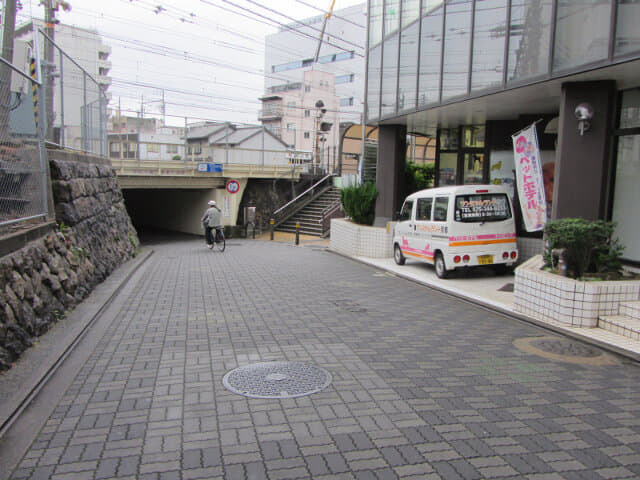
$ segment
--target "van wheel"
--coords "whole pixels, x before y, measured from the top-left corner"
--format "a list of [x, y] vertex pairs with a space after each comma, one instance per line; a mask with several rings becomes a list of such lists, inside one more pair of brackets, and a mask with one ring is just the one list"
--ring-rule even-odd
[[444, 259], [442, 253], [438, 252], [435, 257], [434, 268], [435, 266], [435, 272], [438, 278], [445, 279], [449, 277], [449, 272], [447, 271]]
[[406, 260], [399, 246], [397, 245], [398, 244], [394, 245], [394, 259], [396, 264], [400, 265], [404, 265]]

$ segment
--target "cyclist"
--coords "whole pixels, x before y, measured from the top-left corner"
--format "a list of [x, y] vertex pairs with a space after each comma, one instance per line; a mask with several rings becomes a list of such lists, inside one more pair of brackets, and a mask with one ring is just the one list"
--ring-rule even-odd
[[205, 229], [205, 238], [208, 248], [213, 248], [214, 239], [212, 233], [220, 231], [222, 226], [221, 217], [221, 210], [217, 206], [215, 200], [211, 200], [208, 202], [209, 208], [205, 212], [201, 220]]

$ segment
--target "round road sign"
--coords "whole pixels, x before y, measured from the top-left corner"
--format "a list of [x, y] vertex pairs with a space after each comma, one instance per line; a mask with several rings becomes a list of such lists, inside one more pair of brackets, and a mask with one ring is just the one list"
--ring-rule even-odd
[[229, 180], [226, 184], [226, 189], [229, 193], [233, 194], [238, 192], [240, 188], [239, 184], [237, 181], [233, 180]]

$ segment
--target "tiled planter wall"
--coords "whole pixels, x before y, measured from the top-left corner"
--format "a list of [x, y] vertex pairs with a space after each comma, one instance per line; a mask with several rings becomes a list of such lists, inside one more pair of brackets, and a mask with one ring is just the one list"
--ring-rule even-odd
[[374, 227], [359, 225], [345, 219], [331, 219], [330, 244], [329, 248], [334, 251], [350, 256], [359, 256], [373, 258], [383, 258], [392, 257], [392, 229], [390, 228], [388, 233], [386, 228]]
[[542, 253], [544, 248], [544, 244], [542, 239], [540, 238], [518, 237], [517, 239], [519, 263], [523, 263], [534, 256]]
[[536, 255], [517, 268], [515, 272], [514, 299], [514, 309], [518, 312], [540, 320], [560, 323], [564, 325], [580, 327], [597, 327], [599, 315], [618, 315], [620, 302], [640, 300], [640, 281], [619, 281], [585, 282], [575, 280], [540, 270], [544, 264], [542, 255]]

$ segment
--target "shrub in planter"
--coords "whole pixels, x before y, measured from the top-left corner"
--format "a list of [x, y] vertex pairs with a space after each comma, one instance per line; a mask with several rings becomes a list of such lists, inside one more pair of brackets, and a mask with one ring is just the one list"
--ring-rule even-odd
[[619, 276], [622, 266], [620, 258], [624, 248], [617, 239], [613, 238], [615, 223], [600, 220], [592, 221], [579, 218], [566, 218], [548, 222], [545, 227], [545, 250], [544, 254], [545, 266], [551, 268], [555, 267], [552, 253], [553, 249], [564, 249], [564, 255], [568, 275], [577, 279], [589, 274], [596, 274], [606, 279]]
[[375, 217], [375, 200], [377, 196], [377, 190], [375, 184], [371, 182], [363, 184], [357, 184], [344, 188], [341, 192], [341, 201], [345, 212], [356, 224], [372, 225]]
[[432, 187], [435, 173], [435, 169], [434, 164], [426, 164], [420, 165], [412, 163], [407, 163], [405, 169], [405, 190], [406, 196], [414, 192]]

